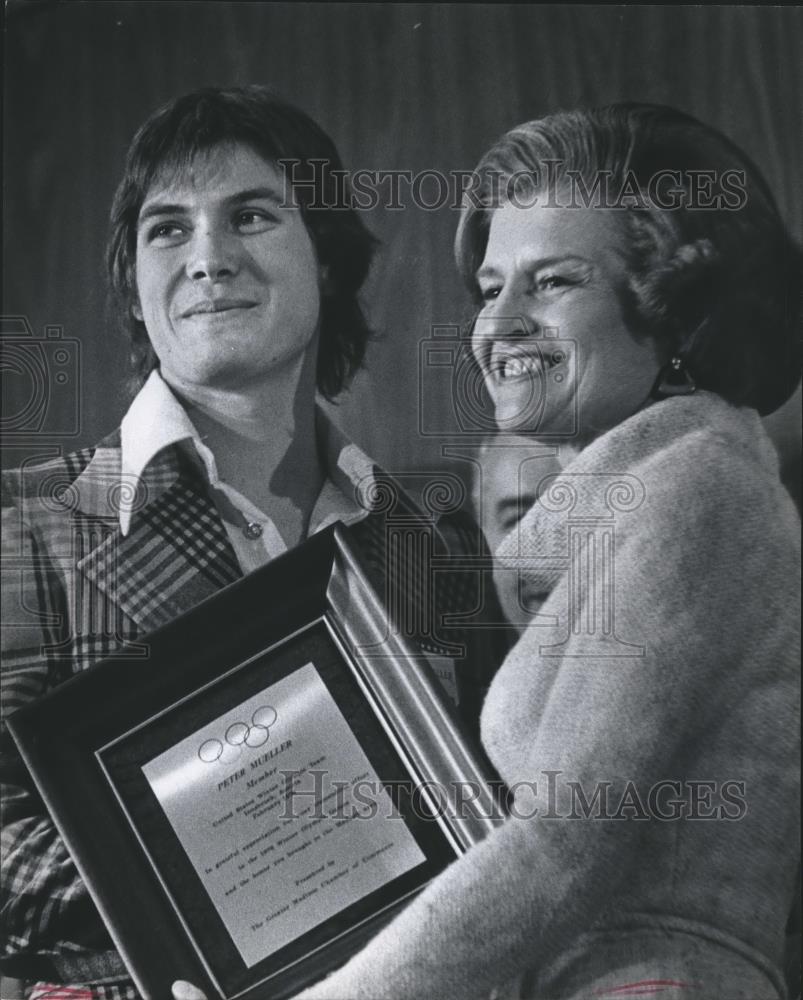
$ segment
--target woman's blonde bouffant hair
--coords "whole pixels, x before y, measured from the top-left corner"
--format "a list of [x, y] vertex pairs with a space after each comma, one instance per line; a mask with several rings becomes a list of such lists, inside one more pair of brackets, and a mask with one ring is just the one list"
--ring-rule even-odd
[[475, 183], [466, 196], [455, 243], [457, 265], [477, 304], [480, 300], [475, 274], [485, 254], [492, 211], [504, 202], [549, 204], [581, 208], [587, 205], [614, 212], [625, 229], [629, 274], [625, 305], [633, 336], [650, 336], [665, 342], [672, 353], [681, 353], [698, 386], [714, 391], [734, 404], [751, 406], [766, 415], [787, 401], [800, 379], [803, 320], [803, 255], [785, 228], [767, 183], [751, 160], [725, 136], [688, 115], [668, 107], [645, 104], [616, 104], [601, 108], [559, 113], [514, 127], [490, 148], [475, 170]]

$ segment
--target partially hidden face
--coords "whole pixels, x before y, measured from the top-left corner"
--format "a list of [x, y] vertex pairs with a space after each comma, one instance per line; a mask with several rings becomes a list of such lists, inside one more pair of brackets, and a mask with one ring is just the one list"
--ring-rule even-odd
[[313, 244], [299, 209], [285, 202], [284, 181], [277, 168], [247, 146], [233, 143], [199, 155], [187, 171], [152, 184], [140, 212], [137, 231], [136, 266], [137, 303], [133, 314], [144, 323], [166, 381], [177, 387], [206, 386], [222, 388], [240, 388], [299, 358], [316, 347], [320, 312], [321, 271]]
[[624, 229], [611, 210], [543, 206], [537, 203], [524, 207], [509, 201], [492, 214], [485, 257], [476, 275], [483, 301], [474, 329], [472, 348], [495, 407], [495, 420], [501, 429], [546, 436], [558, 435], [583, 445], [627, 418], [646, 401], [663, 360], [654, 340], [634, 337], [624, 320], [622, 298], [626, 280]]
[[529, 437], [501, 435], [481, 450], [477, 458], [478, 469], [474, 500], [476, 518], [482, 529], [491, 552], [495, 553], [501, 543], [535, 504], [542, 484], [551, 476], [558, 474], [561, 468], [557, 448], [538, 448]]

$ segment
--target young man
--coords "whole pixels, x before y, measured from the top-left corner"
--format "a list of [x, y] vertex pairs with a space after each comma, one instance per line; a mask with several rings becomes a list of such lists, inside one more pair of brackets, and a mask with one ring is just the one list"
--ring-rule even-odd
[[[142, 636], [336, 520], [346, 523], [387, 597], [406, 592], [408, 577], [391, 566], [385, 544], [388, 518], [394, 511], [414, 518], [440, 558], [478, 546], [476, 536], [458, 517], [435, 523], [414, 510], [398, 489], [386, 505], [388, 482], [366, 457], [328, 425], [315, 401], [318, 393], [330, 399], [343, 390], [362, 360], [369, 331], [356, 297], [369, 269], [374, 241], [354, 211], [338, 205], [334, 179], [342, 164], [330, 139], [305, 115], [260, 87], [203, 90], [176, 100], [149, 119], [135, 136], [113, 206], [108, 261], [112, 287], [129, 333], [139, 390], [117, 433], [96, 447], [9, 475], [4, 498], [4, 545], [12, 559], [2, 579], [7, 622], [2, 679], [4, 715], [111, 652], [143, 655]], [[3, 868], [6, 974], [38, 982], [31, 997], [60, 996], [53, 984], [73, 984], [63, 996], [120, 1000], [137, 996], [57, 833], [11, 752], [7, 749]], [[445, 572], [420, 594], [421, 620], [433, 619], [436, 629], [417, 638], [430, 651], [457, 641], [470, 651], [447, 678], [470, 725], [493, 668], [502, 659], [497, 632], [472, 631], [473, 639], [438, 624], [443, 612], [473, 611], [478, 599], [476, 576]]]

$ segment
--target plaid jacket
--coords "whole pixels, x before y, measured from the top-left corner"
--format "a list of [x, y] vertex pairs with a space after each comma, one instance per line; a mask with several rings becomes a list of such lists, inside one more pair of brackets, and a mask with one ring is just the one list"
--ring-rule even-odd
[[[119, 433], [94, 448], [4, 474], [2, 598], [3, 614], [2, 717], [111, 653], [130, 656], [132, 671], [148, 652], [142, 638], [242, 575], [225, 529], [196, 468], [177, 447], [161, 453], [137, 484], [121, 481]], [[488, 574], [477, 568], [487, 556], [479, 531], [459, 514], [438, 518], [414, 508], [401, 491], [379, 472], [368, 491], [368, 516], [350, 528], [400, 628], [416, 638], [427, 651], [455, 656], [463, 715], [473, 729], [484, 692], [508, 645], [508, 633], [502, 628], [478, 628], [477, 624], [503, 622]], [[2, 909], [4, 928], [4, 971], [10, 975], [56, 983], [93, 984], [82, 991], [71, 986], [63, 996], [126, 1000], [137, 996], [64, 846], [4, 732], [3, 749]], [[413, 532], [421, 558], [408, 562], [392, 558], [394, 532], [404, 549]], [[134, 512], [127, 537], [119, 531], [119, 504], [125, 489]], [[54, 998], [63, 995], [41, 982], [29, 996]], [[443, 623], [446, 614], [472, 620], [468, 628]]]

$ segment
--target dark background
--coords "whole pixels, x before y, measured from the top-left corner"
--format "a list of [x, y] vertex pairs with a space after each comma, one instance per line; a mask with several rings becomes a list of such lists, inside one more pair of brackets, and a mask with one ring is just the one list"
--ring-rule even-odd
[[[48, 324], [61, 326], [68, 350], [67, 383], [55, 383], [55, 341], [38, 352], [49, 380], [43, 398], [31, 404], [33, 363], [4, 372], [6, 465], [29, 454], [92, 443], [115, 426], [125, 409], [123, 341], [106, 317], [102, 260], [107, 212], [130, 136], [152, 109], [175, 94], [206, 84], [266, 82], [313, 115], [331, 133], [350, 169], [470, 169], [491, 141], [513, 124], [561, 108], [629, 99], [673, 104], [722, 129], [748, 152], [765, 172], [797, 239], [803, 236], [803, 135], [801, 123], [803, 8], [399, 4], [13, 2], [7, 8], [5, 46], [5, 315], [26, 316], [38, 339]], [[384, 335], [369, 351], [368, 366], [337, 410], [351, 436], [389, 470], [437, 467], [441, 443], [418, 434], [420, 392], [430, 392], [429, 413], [449, 424], [450, 398], [439, 383], [418, 378], [419, 346], [434, 324], [458, 323], [467, 316], [467, 301], [454, 271], [451, 248], [458, 213], [449, 207], [431, 213], [414, 207], [407, 195], [403, 211], [376, 210], [366, 220], [384, 244], [365, 292], [371, 318]], [[769, 423], [791, 475], [800, 456], [799, 396]], [[77, 340], [81, 365], [72, 371]]]

